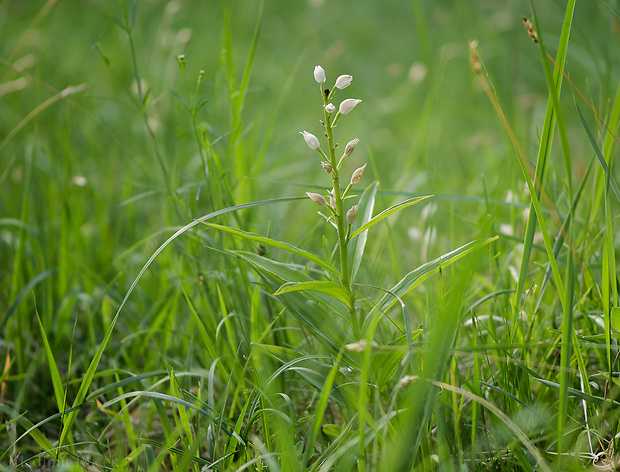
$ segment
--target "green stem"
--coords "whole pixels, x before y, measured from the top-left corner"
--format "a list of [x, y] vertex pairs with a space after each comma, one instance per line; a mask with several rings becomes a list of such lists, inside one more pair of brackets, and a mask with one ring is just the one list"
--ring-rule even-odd
[[[337, 227], [340, 261], [341, 283], [348, 291], [350, 298], [348, 309], [351, 320], [354, 338], [361, 339], [361, 331], [359, 322], [355, 310], [355, 298], [351, 290], [350, 276], [348, 267], [347, 234], [347, 225], [343, 209], [343, 196], [341, 193], [338, 173], [333, 134], [333, 127], [334, 123], [330, 122], [330, 114], [324, 110], [325, 127], [329, 150], [329, 161], [332, 167], [332, 176], [333, 190], [335, 201], [335, 216]], [[329, 102], [321, 87], [324, 104], [324, 109]], [[336, 118], [340, 115], [337, 113]]]

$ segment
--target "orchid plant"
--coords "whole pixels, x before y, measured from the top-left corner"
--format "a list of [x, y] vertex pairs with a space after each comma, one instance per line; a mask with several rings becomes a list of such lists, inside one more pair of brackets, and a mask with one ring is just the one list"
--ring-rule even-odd
[[341, 157], [337, 161], [336, 156], [337, 145], [334, 139], [334, 129], [340, 117], [351, 112], [363, 100], [352, 98], [348, 98], [342, 101], [336, 112], [336, 107], [331, 101], [337, 90], [344, 90], [352, 83], [353, 77], [349, 75], [339, 75], [332, 89], [325, 88], [326, 76], [324, 69], [318, 64], [314, 70], [314, 77], [320, 88], [320, 92], [323, 102], [324, 118], [321, 122], [325, 130], [324, 134], [327, 140], [327, 153], [322, 150], [318, 137], [304, 130], [300, 132], [310, 148], [317, 151], [321, 159], [321, 166], [332, 178], [332, 190], [328, 191], [329, 201], [321, 194], [308, 192], [306, 193], [313, 202], [328, 209], [335, 222], [335, 226], [337, 231], [340, 260], [340, 282], [350, 300], [348, 308], [353, 328], [354, 335], [360, 336], [360, 327], [358, 318], [355, 312], [355, 303], [354, 296], [351, 290], [351, 283], [348, 265], [348, 253], [347, 248], [351, 234], [351, 227], [357, 217], [357, 205], [353, 205], [345, 212], [345, 200], [353, 186], [361, 181], [366, 164], [358, 168], [354, 171], [346, 188], [342, 192], [340, 178], [340, 171], [345, 159], [351, 155], [359, 142], [357, 137], [348, 142]]
[[[309, 148], [318, 153], [321, 167], [331, 178], [330, 186], [325, 193], [306, 192], [307, 197], [328, 212], [320, 214], [335, 230], [337, 236], [333, 254], [338, 254], [335, 264], [330, 257], [327, 261], [312, 253], [284, 242], [230, 227], [204, 222], [209, 226], [264, 245], [272, 246], [302, 257], [313, 264], [314, 278], [307, 269], [299, 270], [293, 265], [278, 262], [262, 255], [239, 251], [234, 252], [250, 263], [289, 311], [332, 352], [339, 352], [343, 346], [353, 351], [373, 345], [373, 333], [383, 315], [397, 302], [402, 306], [406, 325], [409, 323], [405, 307], [400, 298], [430, 275], [449, 265], [488, 241], [476, 241], [448, 253], [413, 270], [391, 288], [382, 291], [379, 300], [369, 300], [369, 306], [363, 306], [356, 294], [356, 277], [364, 256], [368, 230], [392, 214], [427, 199], [433, 195], [414, 197], [398, 203], [373, 216], [373, 212], [378, 183], [373, 181], [363, 192], [354, 192], [352, 188], [361, 182], [367, 163], [356, 168], [345, 186], [341, 180], [343, 164], [353, 153], [359, 142], [358, 137], [349, 140], [340, 156], [334, 134], [337, 124], [343, 115], [351, 113], [363, 100], [356, 98], [344, 98], [337, 107], [332, 101], [337, 93], [349, 87], [354, 79], [351, 75], [339, 75], [331, 89], [325, 88], [326, 72], [319, 64], [314, 69], [314, 78], [319, 85], [323, 115], [321, 121], [326, 141], [323, 145], [317, 136], [305, 130], [300, 132]], [[333, 320], [344, 318], [351, 329]], [[408, 326], [408, 341], [411, 349], [412, 334]], [[277, 201], [295, 200], [299, 197], [288, 197]], [[269, 202], [256, 202], [244, 206], [264, 204]]]

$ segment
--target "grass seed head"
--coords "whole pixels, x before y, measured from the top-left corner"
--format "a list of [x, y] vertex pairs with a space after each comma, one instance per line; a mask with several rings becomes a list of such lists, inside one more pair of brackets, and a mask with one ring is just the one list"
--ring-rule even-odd
[[480, 75], [481, 71], [481, 65], [479, 57], [476, 49], [478, 45], [478, 40], [472, 40], [469, 42], [470, 54], [470, 58], [475, 75]]
[[527, 31], [530, 37], [536, 44], [538, 43], [538, 39], [537, 34], [534, 29], [534, 27], [532, 23], [527, 17], [523, 16], [522, 15], [522, 20]]

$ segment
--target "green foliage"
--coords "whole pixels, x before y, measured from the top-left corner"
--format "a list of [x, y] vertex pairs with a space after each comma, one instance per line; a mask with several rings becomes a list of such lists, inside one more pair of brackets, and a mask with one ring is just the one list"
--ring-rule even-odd
[[[617, 467], [620, 426], [618, 251], [617, 225], [620, 196], [615, 162], [620, 116], [617, 2], [466, 2], [274, 1], [166, 2], [28, 2], [0, 1], [0, 445], [0, 469], [123, 470], [391, 471], [396, 470], [576, 470]], [[319, 137], [318, 157], [299, 138], [301, 128]], [[361, 100], [346, 116], [337, 112], [339, 103], [352, 96]], [[318, 85], [310, 70], [322, 64], [328, 80]], [[334, 80], [345, 73], [355, 76], [351, 83], [336, 89]], [[303, 193], [321, 194], [327, 206], [318, 207]], [[357, 136], [354, 152], [342, 144]], [[357, 169], [362, 182], [348, 180]]]

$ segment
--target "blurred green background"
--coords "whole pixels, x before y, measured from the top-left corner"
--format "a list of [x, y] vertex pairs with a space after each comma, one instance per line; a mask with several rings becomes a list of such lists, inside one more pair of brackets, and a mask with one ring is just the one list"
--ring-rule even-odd
[[[328, 82], [347, 72], [356, 78], [345, 94], [364, 101], [339, 127], [339, 140], [362, 139], [354, 159], [347, 163], [349, 172], [373, 157], [364, 181], [380, 180], [382, 190], [453, 196], [458, 199], [435, 198], [440, 235], [458, 235], [459, 243], [468, 239], [480, 216], [492, 210], [483, 206], [484, 197], [503, 200], [511, 189], [517, 201], [523, 196], [522, 178], [511, 144], [471, 70], [467, 42], [475, 39], [498, 98], [521, 143], [533, 163], [547, 97], [538, 52], [522, 27], [521, 14], [530, 15], [529, 2], [371, 1], [312, 1], [267, 1], [261, 9], [259, 2], [173, 2], [141, 1], [132, 3], [83, 1], [39, 2], [4, 1], [0, 6], [0, 55], [3, 59], [0, 126], [2, 141], [2, 217], [17, 218], [27, 210], [27, 221], [45, 234], [45, 244], [58, 235], [64, 209], [71, 221], [75, 276], [88, 267], [110, 280], [118, 271], [114, 259], [141, 239], [168, 224], [186, 223], [184, 218], [167, 219], [166, 184], [141, 114], [136, 75], [148, 97], [144, 110], [174, 188], [181, 190], [194, 217], [214, 209], [207, 192], [199, 191], [204, 174], [189, 113], [174, 95], [186, 98], [186, 86], [192, 95], [200, 69], [205, 73], [197, 95], [208, 102], [196, 114], [196, 126], [204, 125], [221, 152], [224, 171], [236, 193], [235, 203], [287, 195], [300, 195], [312, 185], [322, 187], [328, 182], [297, 132], [304, 129], [319, 135], [320, 102], [311, 69], [319, 63], [327, 70]], [[604, 1], [578, 3], [567, 67], [572, 79], [603, 114], [618, 74], [618, 20]], [[311, 205], [297, 203], [269, 211], [269, 218], [253, 220], [259, 233], [271, 231], [299, 243], [317, 220]], [[259, 15], [260, 26], [246, 99], [235, 139], [231, 146], [230, 77], [240, 83]], [[537, 5], [542, 32], [551, 54], [561, 26], [564, 2], [548, 0]], [[413, 265], [420, 261], [419, 244], [405, 236], [400, 242], [401, 260]], [[576, 164], [586, 162], [586, 142], [579, 127], [570, 137]], [[85, 84], [86, 90], [37, 111], [43, 103], [63, 88]], [[5, 236], [2, 247], [4, 281], [9, 280], [14, 249]], [[134, 65], [127, 33], [118, 24], [133, 16]], [[417, 213], [409, 212], [405, 229], [424, 226]], [[232, 56], [225, 54], [224, 23], [229, 22]], [[186, 71], [183, 77], [176, 59], [185, 54]], [[71, 182], [76, 175], [87, 178], [83, 188]], [[569, 126], [579, 126], [573, 113], [566, 118]], [[242, 161], [229, 155], [232, 151], [244, 154]], [[24, 195], [24, 178], [33, 179]], [[563, 170], [558, 157], [558, 173], [561, 180]], [[577, 165], [573, 172], [578, 176], [584, 169]], [[564, 99], [570, 106], [571, 95], [565, 92]], [[479, 199], [473, 204], [458, 197]]]
[[[529, 1], [314, 0], [126, 2], [62, 0], [57, 2], [6, 0], [0, 2], [0, 328], [4, 356], [9, 345], [16, 375], [7, 393], [13, 404], [49, 410], [49, 384], [34, 312], [35, 303], [63, 371], [69, 365], [69, 345], [75, 346], [72, 375], [82, 373], [129, 285], [150, 255], [179, 226], [224, 206], [324, 189], [329, 181], [298, 132], [305, 129], [320, 136], [321, 100], [311, 71], [319, 63], [327, 72], [329, 86], [339, 74], [352, 74], [354, 81], [338, 98], [352, 97], [364, 100], [337, 128], [340, 145], [357, 136], [361, 143], [345, 165], [345, 175], [368, 161], [364, 182], [381, 181], [380, 208], [415, 194], [436, 194], [433, 203], [390, 219], [390, 238], [385, 228], [370, 239], [364, 282], [380, 285], [391, 283], [416, 266], [476, 237], [487, 213], [495, 218], [495, 233], [501, 233], [502, 271], [509, 272], [524, 225], [522, 203], [529, 203], [513, 148], [470, 66], [468, 42], [475, 39], [488, 76], [520, 143], [534, 163], [547, 100], [547, 91], [539, 53], [522, 26], [521, 14], [531, 16]], [[198, 283], [199, 275], [234, 285], [223, 256], [202, 246], [224, 249], [225, 244], [215, 236], [209, 243], [197, 239], [191, 249], [176, 243], [164, 253], [147, 274], [123, 315], [101, 368], [127, 364], [135, 373], [158, 365], [143, 351], [166, 325], [157, 314], [170, 313], [169, 328], [180, 335], [160, 355], [181, 361], [188, 355], [181, 319], [185, 312], [169, 302], [184, 282]], [[620, 62], [618, 3], [586, 0], [577, 4], [567, 63], [571, 80], [604, 116], [617, 86]], [[247, 230], [276, 237], [323, 255], [334, 239], [308, 200], [247, 211], [235, 222]], [[546, 0], [535, 2], [545, 46], [554, 55], [566, 2]], [[565, 115], [574, 162], [573, 177], [579, 178], [592, 154], [575, 113]], [[558, 145], [552, 161], [548, 189], [561, 211], [566, 209], [563, 182], [566, 174]], [[203, 128], [221, 162], [222, 175], [206, 174], [194, 130]], [[253, 45], [250, 80], [241, 113], [235, 118], [232, 108]], [[205, 72], [197, 91], [198, 102], [207, 101], [192, 117], [185, 105], [193, 100], [200, 71]], [[574, 111], [567, 82], [562, 103]], [[63, 89], [85, 85], [82, 92], [59, 96]], [[230, 196], [221, 187], [224, 180], [231, 186]], [[231, 305], [248, 303], [240, 297]], [[178, 56], [184, 55], [184, 74]]]

